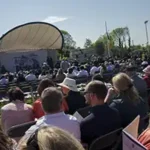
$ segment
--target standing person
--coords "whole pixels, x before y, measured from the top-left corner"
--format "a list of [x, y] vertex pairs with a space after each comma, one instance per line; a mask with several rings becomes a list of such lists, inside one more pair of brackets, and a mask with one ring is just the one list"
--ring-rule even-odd
[[89, 76], [88, 72], [84, 69], [84, 66], [81, 66], [80, 69], [81, 70], [77, 73], [77, 77], [88, 77]]
[[10, 89], [8, 93], [9, 98], [11, 102], [8, 104], [7, 104], [1, 108], [1, 121], [2, 127], [4, 132], [7, 133], [8, 129], [12, 127], [13, 126], [24, 123], [29, 122], [34, 120], [33, 111], [32, 106], [25, 103], [24, 102], [24, 93], [17, 87]]
[[119, 112], [115, 109], [109, 107], [104, 101], [107, 94], [107, 88], [102, 82], [98, 81], [92, 81], [86, 86], [84, 94], [86, 99], [86, 101], [87, 103], [92, 106], [91, 112], [93, 112], [90, 115], [83, 119], [80, 126], [81, 130], [81, 138], [83, 143], [91, 144], [95, 139], [112, 131], [120, 128], [121, 126], [120, 117]]
[[66, 60], [63, 60], [60, 65], [60, 67], [65, 73], [70, 66], [70, 63]]
[[76, 118], [70, 115], [66, 115], [62, 110], [62, 106], [63, 96], [61, 91], [54, 87], [48, 87], [42, 92], [41, 99], [42, 103], [42, 107], [45, 113], [45, 115], [39, 119], [37, 120], [36, 124], [29, 129], [26, 133], [26, 136], [33, 134], [39, 128], [43, 126], [48, 125], [55, 126], [65, 130], [66, 131], [67, 131], [74, 136], [79, 140], [80, 140], [80, 127], [79, 123]]

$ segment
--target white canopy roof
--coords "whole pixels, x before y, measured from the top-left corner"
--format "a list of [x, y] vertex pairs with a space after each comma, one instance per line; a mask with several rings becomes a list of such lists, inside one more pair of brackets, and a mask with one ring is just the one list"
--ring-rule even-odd
[[40, 49], [47, 49], [51, 50], [54, 49], [61, 50], [63, 47], [64, 40], [61, 31], [56, 27], [55, 26], [48, 23], [42, 22], [29, 22], [31, 23], [24, 24], [16, 27], [10, 30], [6, 33], [0, 38], [0, 52], [5, 52], [28, 51], [32, 51]]

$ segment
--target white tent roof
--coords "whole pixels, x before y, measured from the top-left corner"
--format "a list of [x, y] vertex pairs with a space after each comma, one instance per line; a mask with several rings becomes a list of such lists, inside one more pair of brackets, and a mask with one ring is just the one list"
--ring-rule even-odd
[[63, 45], [64, 41], [63, 36], [60, 30], [56, 27], [48, 23], [42, 22], [29, 22], [31, 23], [24, 24], [16, 27], [12, 29], [3, 35], [0, 39], [0, 52], [5, 52], [28, 51], [32, 51], [40, 49], [48, 49], [50, 50], [55, 49], [59, 50], [63, 48]]

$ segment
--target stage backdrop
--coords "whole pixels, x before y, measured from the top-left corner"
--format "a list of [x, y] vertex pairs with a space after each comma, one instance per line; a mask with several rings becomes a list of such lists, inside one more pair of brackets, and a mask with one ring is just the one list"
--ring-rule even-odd
[[46, 62], [47, 58], [47, 56], [50, 56], [53, 60], [54, 64], [57, 60], [57, 52], [54, 50], [48, 51], [47, 53], [47, 50], [38, 50], [36, 51], [20, 52], [12, 53], [14, 52], [10, 53], [12, 52], [7, 53], [3, 52], [0, 52], [0, 65], [4, 65], [7, 70], [13, 72], [17, 71], [16, 70], [16, 66], [20, 66], [18, 65], [24, 66], [29, 65], [33, 66], [32, 65], [37, 63], [41, 66], [43, 62]]

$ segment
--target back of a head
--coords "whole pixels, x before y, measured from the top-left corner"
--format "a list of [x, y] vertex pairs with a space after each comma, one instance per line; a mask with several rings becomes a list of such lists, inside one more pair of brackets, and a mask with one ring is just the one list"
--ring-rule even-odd
[[69, 74], [72, 74], [73, 70], [73, 68], [69, 68], [68, 71]]
[[22, 90], [21, 92], [21, 89], [17, 87], [13, 87], [15, 88], [11, 88], [8, 92], [8, 96], [10, 101], [21, 100], [19, 101], [24, 101], [24, 94]]
[[95, 74], [92, 78], [92, 80], [96, 80], [99, 81], [104, 82], [104, 80], [101, 74]]
[[27, 141], [25, 140], [23, 141], [22, 139], [19, 143], [18, 149], [19, 148], [21, 150], [55, 150], [84, 150], [84, 149], [78, 140], [76, 139], [70, 134], [68, 132], [56, 127], [44, 126], [35, 131], [35, 132]]
[[80, 70], [84, 70], [84, 66], [82, 66], [81, 65]]
[[41, 96], [42, 93], [45, 88], [56, 86], [54, 84], [50, 79], [46, 78], [46, 79], [41, 80], [38, 86], [37, 90], [40, 96]]
[[85, 92], [89, 93], [93, 93], [96, 94], [97, 98], [103, 100], [104, 100], [107, 94], [107, 88], [104, 83], [100, 81], [94, 80], [95, 81], [91, 81], [90, 84], [89, 82], [85, 89]]
[[121, 73], [117, 74], [116, 76], [114, 76], [112, 80], [113, 84], [113, 85], [115, 88], [116, 89], [121, 93], [128, 97], [131, 101], [135, 101], [134, 102], [139, 100], [139, 95], [137, 91], [132, 82], [132, 80], [127, 74], [123, 73]]
[[40, 150], [83, 150], [83, 147], [82, 146], [77, 139], [75, 139], [72, 135], [65, 131], [56, 127], [43, 127], [38, 133], [38, 143]]
[[43, 91], [41, 96], [42, 104], [44, 111], [44, 112], [49, 113], [55, 113], [60, 111], [61, 109], [61, 105], [63, 96], [61, 91], [54, 87], [49, 87], [47, 88]]
[[13, 145], [14, 147], [13, 142], [8, 136], [6, 136], [3, 132], [1, 126], [0, 127], [0, 150], [13, 150]]

